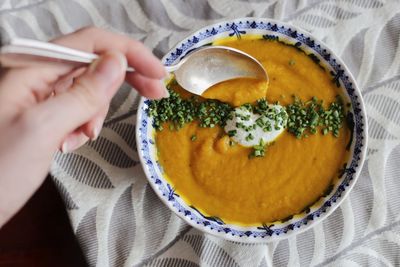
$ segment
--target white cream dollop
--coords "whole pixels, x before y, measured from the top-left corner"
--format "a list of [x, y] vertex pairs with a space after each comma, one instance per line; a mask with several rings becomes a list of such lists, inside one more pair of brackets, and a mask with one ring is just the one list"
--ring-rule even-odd
[[268, 104], [268, 112], [261, 115], [253, 112], [243, 106], [235, 108], [230, 119], [228, 119], [224, 128], [225, 132], [232, 138], [232, 140], [246, 147], [251, 147], [257, 145], [259, 145], [261, 140], [266, 144], [270, 143], [276, 139], [285, 129], [287, 121], [287, 114], [285, 109], [283, 106], [275, 104], [276, 105]]

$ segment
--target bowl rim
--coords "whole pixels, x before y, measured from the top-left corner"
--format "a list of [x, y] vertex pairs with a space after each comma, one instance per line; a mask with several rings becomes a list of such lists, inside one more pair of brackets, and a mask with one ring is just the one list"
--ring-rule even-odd
[[[361, 148], [358, 154], [357, 165], [351, 168], [352, 172], [349, 177], [351, 177], [348, 182], [343, 188], [342, 192], [334, 202], [323, 211], [321, 212], [321, 216], [311, 219], [311, 223], [300, 224], [299, 228], [294, 228], [280, 235], [275, 234], [259, 237], [233, 235], [223, 231], [217, 231], [212, 228], [189, 219], [186, 215], [179, 211], [162, 193], [155, 183], [149, 178], [153, 175], [149, 171], [142, 153], [143, 147], [141, 136], [142, 115], [146, 104], [147, 98], [141, 96], [136, 118], [136, 139], [138, 155], [147, 180], [157, 195], [165, 205], [188, 224], [201, 231], [232, 241], [247, 243], [262, 243], [285, 239], [303, 232], [315, 226], [331, 215], [342, 203], [346, 199], [356, 183], [361, 172], [365, 160], [368, 141], [368, 125], [365, 107], [360, 90], [352, 74], [339, 56], [335, 53], [323, 42], [310, 33], [294, 25], [273, 19], [266, 18], [245, 17], [239, 18], [222, 20], [205, 26], [187, 35], [182, 39], [166, 53], [162, 59], [162, 63], [167, 64], [172, 62], [169, 57], [179, 50], [184, 43], [189, 42], [194, 37], [202, 33], [218, 27], [221, 25], [239, 25], [243, 23], [256, 23], [270, 25], [279, 29], [288, 29], [307, 40], [314, 43], [326, 52], [337, 64], [343, 71], [342, 75], [349, 81], [356, 99], [358, 106], [355, 108], [352, 102], [353, 119], [356, 116], [354, 108], [358, 109], [358, 114], [361, 118], [360, 122], [354, 124], [353, 130], [356, 134], [353, 136], [350, 153], [351, 157], [346, 162], [346, 167], [354, 162], [354, 150], [356, 147], [357, 135], [361, 138], [360, 144]], [[344, 86], [343, 76], [338, 76], [343, 91], [349, 95], [349, 89]], [[333, 197], [329, 193], [329, 200], [325, 200], [319, 205], [317, 210], [319, 210]], [[343, 175], [338, 183], [341, 187], [344, 180], [348, 176]], [[244, 227], [232, 224], [228, 224], [229, 227], [233, 227], [247, 229]], [[217, 33], [213, 40], [218, 39], [219, 34]], [[302, 43], [309, 49], [311, 49], [308, 44]], [[306, 214], [296, 221], [308, 216]], [[193, 44], [194, 48], [199, 47]], [[362, 127], [359, 130], [356, 126]], [[184, 201], [183, 202], [189, 207], [189, 205]], [[264, 29], [266, 32], [271, 30]], [[177, 59], [182, 58], [178, 55]], [[255, 227], [246, 227], [250, 229]]]

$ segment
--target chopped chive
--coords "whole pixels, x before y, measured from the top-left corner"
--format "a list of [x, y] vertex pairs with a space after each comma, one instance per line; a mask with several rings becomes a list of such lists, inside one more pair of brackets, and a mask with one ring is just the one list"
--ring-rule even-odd
[[265, 156], [266, 150], [266, 146], [267, 146], [262, 138], [261, 138], [258, 145], [253, 146], [252, 149], [251, 153], [248, 156], [249, 159], [251, 159], [255, 157], [261, 157]]
[[228, 131], [228, 136], [231, 137], [235, 136], [237, 132], [237, 130], [230, 130], [232, 131]]
[[322, 134], [327, 135], [330, 131], [335, 137], [339, 136], [339, 129], [341, 126], [345, 117], [345, 113], [342, 101], [340, 97], [337, 97], [336, 101], [332, 103], [326, 110], [323, 106], [323, 101], [320, 101], [315, 97], [304, 103], [298, 98], [294, 96], [294, 102], [286, 107], [286, 110], [288, 114], [288, 131], [294, 134], [298, 138], [300, 139], [309, 133], [314, 134], [317, 132], [316, 127], [323, 126]]
[[245, 138], [246, 141], [249, 141], [254, 139], [254, 137], [250, 132]]

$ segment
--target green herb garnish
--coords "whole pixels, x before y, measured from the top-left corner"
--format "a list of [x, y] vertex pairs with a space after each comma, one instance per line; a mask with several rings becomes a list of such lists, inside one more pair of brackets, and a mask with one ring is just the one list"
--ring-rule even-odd
[[254, 139], [254, 137], [251, 133], [249, 134], [244, 138], [246, 139], [244, 140], [249, 141]]
[[345, 117], [345, 111], [343, 106], [343, 102], [340, 96], [337, 96], [336, 101], [331, 104], [328, 109], [324, 109], [322, 100], [321, 102], [315, 97], [305, 103], [298, 98], [294, 96], [294, 102], [286, 107], [286, 110], [288, 114], [288, 124], [287, 122], [288, 131], [295, 135], [299, 139], [303, 137], [307, 134], [315, 134], [317, 131], [317, 127], [321, 127], [324, 135], [332, 132], [335, 137], [339, 137], [339, 131], [342, 126], [343, 121]]
[[265, 143], [263, 139], [260, 139], [259, 144], [252, 147], [252, 150], [250, 154], [249, 155], [249, 159], [256, 157], [261, 157], [265, 156], [266, 149], [267, 145]]
[[227, 133], [229, 137], [232, 137], [236, 135], [237, 131], [238, 130], [230, 130], [232, 131], [228, 131], [228, 133]]
[[[251, 131], [259, 127], [265, 132], [269, 132], [274, 129], [278, 130], [282, 127], [285, 127], [284, 122], [287, 121], [286, 126], [289, 132], [293, 134], [298, 138], [305, 138], [320, 131], [324, 135], [331, 133], [338, 138], [340, 129], [346, 116], [343, 102], [339, 95], [326, 109], [323, 102], [315, 97], [305, 102], [293, 95], [293, 103], [286, 106], [284, 111], [269, 105], [265, 99], [259, 99], [253, 104], [247, 103], [239, 107], [245, 110], [251, 112], [261, 115], [252, 125], [245, 125], [243, 121], [249, 121], [251, 117], [249, 114], [242, 114], [234, 113], [234, 108], [228, 104], [215, 100], [198, 98], [194, 96], [185, 100], [176, 92], [168, 86], [170, 97], [159, 100], [155, 100], [149, 101], [147, 112], [153, 119], [153, 125], [157, 131], [163, 130], [162, 124], [168, 122], [168, 126], [171, 131], [178, 130], [188, 123], [197, 121], [200, 127], [208, 127], [210, 128], [218, 126], [223, 128], [226, 124], [226, 121], [234, 116], [240, 118], [243, 122], [237, 122], [235, 127], [240, 128], [250, 133], [244, 138], [248, 141], [255, 139]], [[253, 147], [252, 151], [248, 158], [265, 156], [266, 150], [266, 145], [262, 139], [259, 144]], [[232, 130], [227, 133], [231, 138], [237, 134], [237, 130]], [[191, 135], [191, 141], [197, 140], [197, 135]], [[231, 140], [228, 145], [232, 146], [237, 143]]]
[[149, 116], [153, 117], [153, 125], [156, 130], [163, 130], [162, 124], [166, 122], [170, 122], [170, 130], [178, 130], [188, 123], [195, 121], [199, 122], [200, 127], [206, 127], [225, 126], [226, 121], [229, 117], [233, 109], [229, 104], [223, 103], [217, 100], [208, 99], [201, 102], [198, 97], [193, 97], [188, 99], [184, 99], [177, 93], [169, 88], [170, 97], [159, 100], [151, 100], [147, 111]]

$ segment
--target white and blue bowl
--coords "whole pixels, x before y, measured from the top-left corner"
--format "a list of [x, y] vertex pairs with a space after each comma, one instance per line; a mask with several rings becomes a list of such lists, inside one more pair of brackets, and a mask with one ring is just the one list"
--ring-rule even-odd
[[333, 187], [329, 194], [324, 196], [319, 206], [314, 205], [303, 213], [283, 222], [278, 222], [271, 224], [252, 227], [245, 227], [233, 224], [227, 224], [219, 218], [206, 216], [202, 214], [194, 207], [189, 206], [176, 192], [164, 177], [162, 168], [157, 160], [157, 150], [154, 138], [154, 129], [152, 125], [152, 118], [147, 115], [148, 101], [145, 97], [141, 99], [137, 115], [137, 126], [136, 131], [138, 152], [145, 173], [155, 192], [168, 207], [189, 224], [202, 231], [230, 240], [244, 242], [263, 242], [286, 238], [291, 235], [299, 233], [314, 226], [332, 213], [348, 195], [355, 183], [359, 175], [365, 158], [367, 143], [367, 119], [361, 95], [356, 83], [346, 66], [334, 53], [321, 42], [308, 33], [294, 26], [277, 21], [259, 18], [242, 18], [221, 22], [202, 28], [185, 38], [166, 54], [162, 60], [165, 65], [169, 66], [177, 63], [190, 51], [204, 45], [209, 44], [218, 39], [230, 36], [235, 36], [240, 39], [243, 35], [259, 35], [266, 39], [276, 39], [293, 44], [307, 53], [313, 60], [317, 61], [330, 71], [333, 80], [343, 91], [343, 95], [346, 101], [351, 103], [349, 114], [350, 127], [352, 131], [352, 139], [349, 159], [338, 182]]

